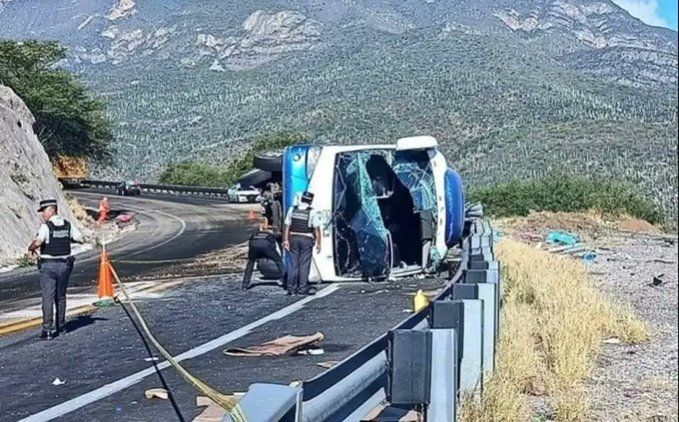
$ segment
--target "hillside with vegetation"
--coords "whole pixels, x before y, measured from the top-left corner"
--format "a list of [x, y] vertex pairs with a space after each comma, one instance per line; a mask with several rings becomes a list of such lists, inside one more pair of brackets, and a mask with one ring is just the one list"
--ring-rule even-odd
[[414, 134], [431, 134], [438, 138], [452, 165], [458, 169], [470, 186], [483, 186], [558, 172], [618, 179], [640, 186], [644, 193], [658, 199], [669, 215], [677, 216], [677, 35], [674, 31], [646, 26], [608, 0], [516, 0], [460, 2], [405, 2], [393, 0], [378, 2], [267, 1], [254, 3], [208, 0], [199, 2], [119, 0], [114, 7], [76, 0], [58, 10], [41, 8], [46, 0], [7, 1], [0, 11], [0, 38], [57, 39], [69, 48], [67, 57], [59, 64], [75, 71], [109, 104], [117, 153], [115, 160], [94, 170], [101, 177], [155, 179], [170, 165], [188, 161], [223, 166], [242, 158], [253, 141], [274, 132], [307, 133], [311, 142], [379, 143]]

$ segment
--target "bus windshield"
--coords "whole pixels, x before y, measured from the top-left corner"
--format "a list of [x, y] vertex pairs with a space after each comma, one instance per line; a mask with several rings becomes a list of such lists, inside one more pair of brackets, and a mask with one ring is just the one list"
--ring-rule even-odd
[[375, 149], [338, 153], [335, 163], [333, 204], [335, 220], [334, 244], [335, 250], [335, 268], [338, 275], [367, 279], [387, 277], [394, 270], [422, 266], [422, 252], [416, 245], [421, 245], [422, 236], [432, 235], [424, 227], [423, 220], [436, 221], [437, 208], [434, 179], [428, 152], [412, 150], [400, 151]]

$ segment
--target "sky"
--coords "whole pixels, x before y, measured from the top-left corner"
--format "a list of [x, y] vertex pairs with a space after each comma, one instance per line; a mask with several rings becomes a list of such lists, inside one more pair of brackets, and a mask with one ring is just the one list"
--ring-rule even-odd
[[648, 25], [665, 27], [677, 30], [677, 24], [678, 4], [677, 0], [613, 0], [616, 4], [629, 12], [633, 16], [639, 19]]

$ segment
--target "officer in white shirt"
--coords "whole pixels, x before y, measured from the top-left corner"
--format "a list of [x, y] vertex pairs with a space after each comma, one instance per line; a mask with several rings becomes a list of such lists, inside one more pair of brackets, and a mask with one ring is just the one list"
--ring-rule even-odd
[[287, 283], [288, 295], [297, 294], [306, 295], [313, 294], [308, 284], [314, 245], [318, 254], [321, 249], [321, 234], [319, 221], [311, 206], [314, 195], [307, 191], [302, 194], [300, 203], [288, 209], [284, 223], [283, 240], [283, 247], [289, 252], [291, 257]]
[[[43, 323], [40, 338], [50, 340], [60, 334], [65, 332], [66, 294], [69, 279], [75, 259], [71, 254], [71, 241], [78, 243], [85, 243], [81, 232], [58, 214], [58, 205], [55, 199], [41, 201], [38, 211], [42, 214], [43, 223], [40, 227], [36, 237], [28, 248], [29, 254], [38, 255], [38, 264], [42, 294], [42, 303]], [[56, 326], [54, 322], [54, 304], [56, 308]]]

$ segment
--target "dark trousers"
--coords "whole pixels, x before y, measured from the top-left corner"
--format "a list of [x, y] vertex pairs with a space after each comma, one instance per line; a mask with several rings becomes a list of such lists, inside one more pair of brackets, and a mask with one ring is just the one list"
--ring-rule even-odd
[[[65, 325], [66, 305], [66, 293], [69, 279], [73, 266], [73, 261], [49, 260], [43, 260], [40, 267], [40, 282], [42, 293], [42, 303], [43, 325], [43, 330], [52, 330], [61, 328]], [[56, 328], [54, 324], [54, 307], [56, 307]]]
[[245, 270], [242, 284], [243, 288], [250, 287], [249, 286], [256, 261], [261, 258], [267, 258], [273, 260], [283, 278], [285, 272], [285, 268], [283, 263], [281, 257], [276, 250], [274, 244], [264, 241], [251, 241], [249, 246], [248, 257], [248, 261]]
[[290, 267], [288, 277], [288, 283], [287, 288], [290, 293], [307, 293], [309, 289], [308, 283], [313, 249], [315, 242], [313, 238], [304, 236], [292, 235], [290, 238]]

